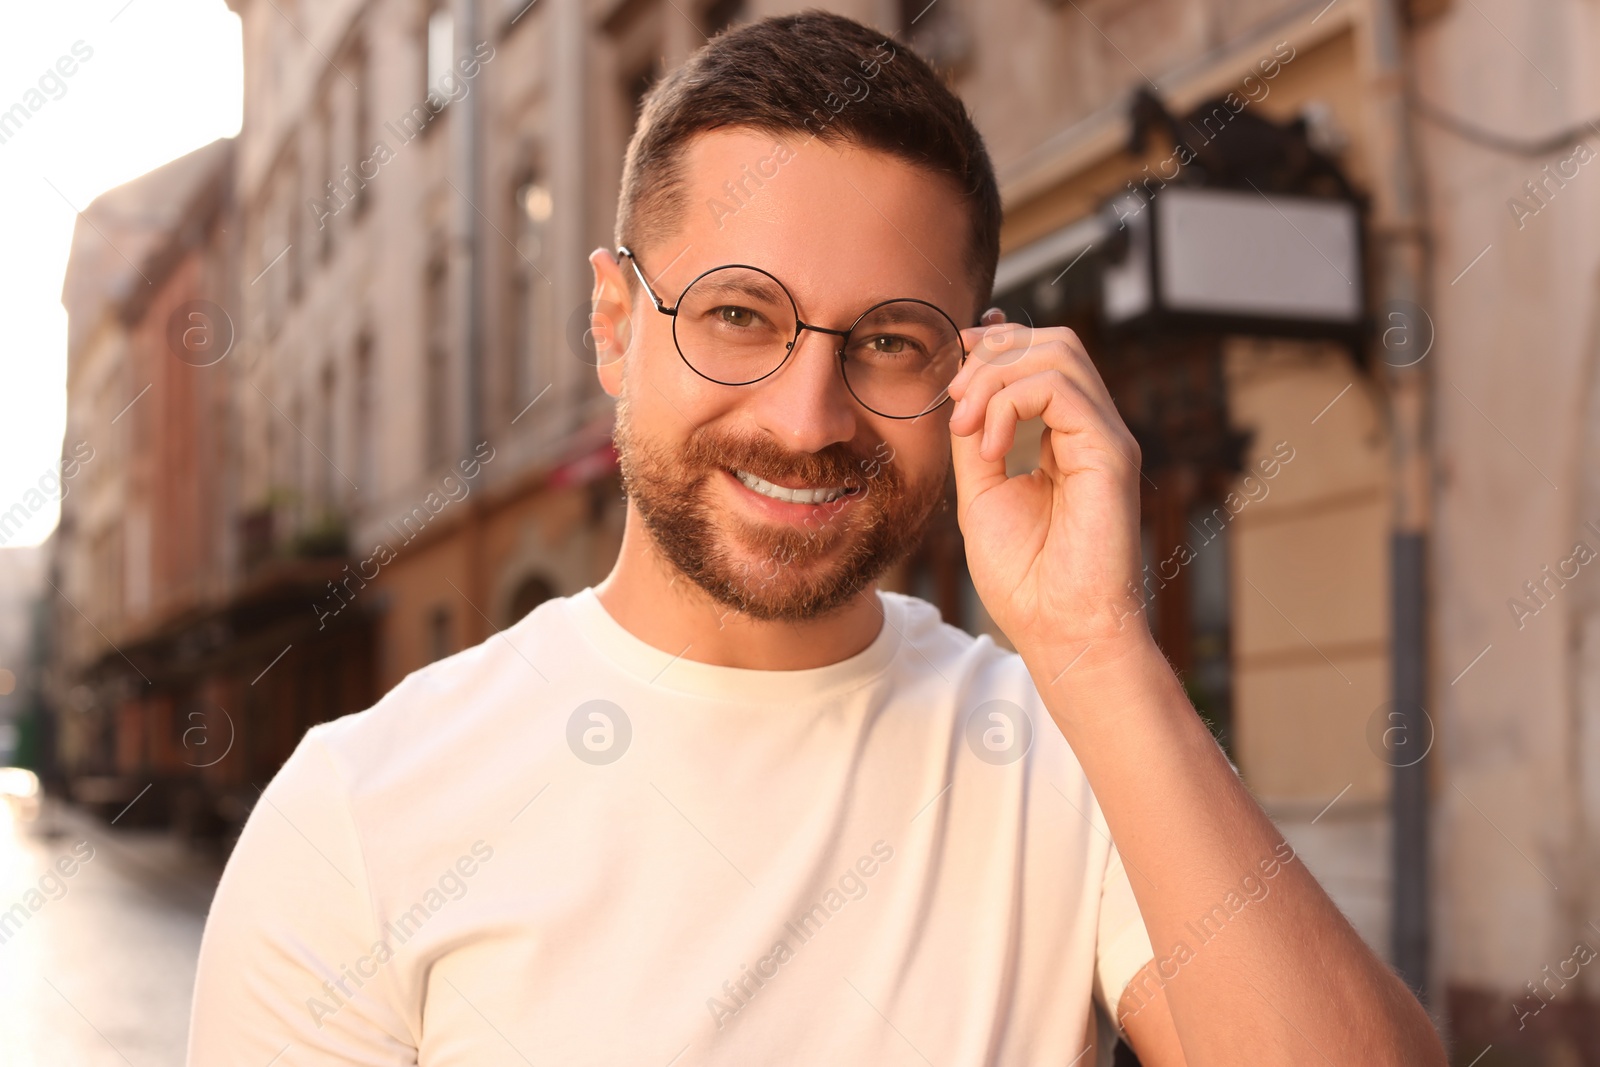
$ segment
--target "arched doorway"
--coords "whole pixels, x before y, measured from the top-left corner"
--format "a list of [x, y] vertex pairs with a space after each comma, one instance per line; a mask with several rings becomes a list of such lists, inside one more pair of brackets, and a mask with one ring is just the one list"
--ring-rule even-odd
[[518, 583], [509, 603], [506, 625], [512, 625], [519, 621], [540, 604], [556, 596], [556, 591], [550, 582], [538, 575], [528, 575]]

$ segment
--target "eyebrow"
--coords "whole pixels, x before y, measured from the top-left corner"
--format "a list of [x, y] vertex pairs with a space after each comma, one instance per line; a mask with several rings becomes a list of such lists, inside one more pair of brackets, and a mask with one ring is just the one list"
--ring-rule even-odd
[[883, 306], [873, 306], [872, 313], [875, 321], [882, 321], [889, 324], [897, 324], [909, 322], [925, 322], [937, 314], [934, 308], [908, 297], [886, 298], [887, 303]]
[[766, 279], [738, 276], [723, 278], [702, 279], [693, 284], [692, 288], [701, 288], [705, 291], [718, 294], [740, 294], [755, 298], [761, 298], [783, 302], [789, 302], [777, 284]]

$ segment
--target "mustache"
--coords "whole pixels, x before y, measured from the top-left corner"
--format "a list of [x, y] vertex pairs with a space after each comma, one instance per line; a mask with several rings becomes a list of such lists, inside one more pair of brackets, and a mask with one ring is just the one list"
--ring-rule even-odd
[[[857, 487], [866, 484], [868, 468], [873, 466], [871, 457], [859, 454], [844, 442], [835, 442], [816, 452], [790, 451], [767, 437], [746, 438], [706, 432], [702, 429], [694, 433], [685, 445], [682, 458], [686, 465], [704, 470], [720, 469], [741, 470], [775, 483], [798, 483], [814, 487], [834, 486]], [[898, 473], [890, 463], [878, 462], [873, 479], [891, 486], [899, 483]]]

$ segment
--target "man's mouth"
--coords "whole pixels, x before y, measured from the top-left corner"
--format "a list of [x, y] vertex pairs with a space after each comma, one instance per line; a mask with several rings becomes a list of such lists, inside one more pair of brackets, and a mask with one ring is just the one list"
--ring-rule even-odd
[[854, 486], [846, 486], [807, 488], [789, 488], [772, 483], [746, 471], [734, 470], [733, 474], [741, 483], [754, 492], [778, 501], [808, 505], [824, 504], [856, 491]]

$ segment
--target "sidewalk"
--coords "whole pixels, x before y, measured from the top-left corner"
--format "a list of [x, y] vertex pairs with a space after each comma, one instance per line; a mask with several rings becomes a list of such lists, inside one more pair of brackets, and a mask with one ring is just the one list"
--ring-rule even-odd
[[16, 822], [8, 805], [0, 800], [0, 1067], [181, 1067], [196, 960], [205, 915], [221, 869], [220, 862], [195, 854], [162, 832], [117, 829], [56, 802], [47, 802], [37, 821]]

